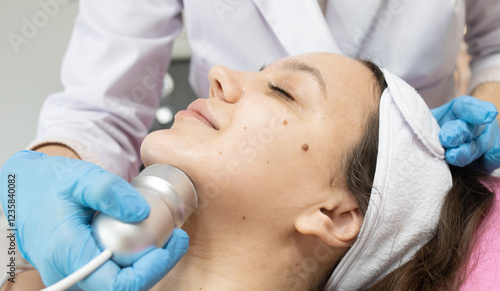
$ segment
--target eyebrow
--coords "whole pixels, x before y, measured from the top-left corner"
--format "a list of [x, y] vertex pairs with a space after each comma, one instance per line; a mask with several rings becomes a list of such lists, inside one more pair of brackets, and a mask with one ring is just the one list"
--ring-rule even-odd
[[[326, 87], [325, 82], [319, 70], [318, 69], [300, 61], [296, 60], [289, 59], [280, 65], [280, 68], [284, 70], [295, 71], [299, 71], [311, 74], [315, 79], [319, 86], [321, 91], [326, 98]], [[268, 65], [263, 65], [260, 69], [259, 71], [261, 71], [265, 69]]]

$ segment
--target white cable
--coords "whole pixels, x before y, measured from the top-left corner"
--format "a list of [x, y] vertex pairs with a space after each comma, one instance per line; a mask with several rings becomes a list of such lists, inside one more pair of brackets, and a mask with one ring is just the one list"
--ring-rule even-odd
[[108, 248], [100, 254], [95, 258], [85, 265], [78, 270], [68, 276], [60, 281], [46, 288], [40, 291], [54, 291], [63, 290], [67, 289], [86, 277], [98, 268], [108, 260], [112, 257], [112, 253]]

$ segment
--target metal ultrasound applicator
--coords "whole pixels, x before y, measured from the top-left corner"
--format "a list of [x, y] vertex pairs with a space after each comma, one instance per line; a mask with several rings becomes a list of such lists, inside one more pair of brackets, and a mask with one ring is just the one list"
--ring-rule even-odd
[[86, 265], [59, 282], [42, 290], [58, 290], [67, 289], [93, 272], [110, 258], [121, 267], [130, 266], [141, 257], [155, 248], [163, 248], [170, 237], [174, 228], [180, 228], [183, 224], [196, 209], [197, 205], [197, 194], [193, 183], [185, 173], [177, 168], [168, 165], [156, 164], [144, 169], [131, 183], [136, 190], [141, 193], [151, 207], [151, 212], [146, 219], [138, 223], [126, 223], [102, 213], [96, 215], [92, 223], [92, 233], [98, 244], [104, 251]]

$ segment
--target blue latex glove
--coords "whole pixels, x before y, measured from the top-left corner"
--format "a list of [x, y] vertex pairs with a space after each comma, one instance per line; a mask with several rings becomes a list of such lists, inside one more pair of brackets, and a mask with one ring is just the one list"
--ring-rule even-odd
[[457, 166], [463, 167], [472, 163], [477, 160], [479, 165], [489, 173], [500, 167], [500, 134], [498, 122], [496, 118], [498, 112], [493, 104], [489, 102], [479, 100], [473, 97], [464, 95], [457, 98], [437, 108], [431, 110], [431, 112], [437, 120], [441, 128], [439, 135], [440, 142], [446, 150], [446, 161], [450, 164]]
[[[8, 183], [9, 175], [15, 175], [16, 190], [15, 229], [17, 226], [16, 241], [20, 253], [39, 271], [45, 286], [52, 285], [83, 266], [101, 252], [92, 236], [89, 224], [97, 210], [127, 222], [139, 222], [149, 215], [150, 207], [142, 196], [126, 181], [94, 164], [64, 157], [49, 157], [45, 154], [32, 151], [21, 151], [12, 156], [4, 165], [0, 172], [0, 201], [7, 217], [8, 214]], [[187, 251], [189, 239], [185, 232], [177, 229], [169, 241], [163, 249], [155, 249], [138, 260], [133, 266], [122, 269], [113, 262], [109, 260], [96, 271], [80, 282], [76, 286], [85, 290], [147, 290], [160, 281]]]

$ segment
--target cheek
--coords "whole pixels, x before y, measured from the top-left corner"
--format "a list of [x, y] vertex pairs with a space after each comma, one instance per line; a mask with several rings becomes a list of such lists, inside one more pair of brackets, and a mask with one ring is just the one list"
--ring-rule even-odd
[[243, 139], [241, 144], [233, 144], [221, 153], [221, 157], [206, 175], [200, 193], [204, 196], [200, 199], [218, 209], [231, 209], [231, 213], [241, 215], [254, 219], [260, 217], [264, 219], [278, 210], [293, 211], [312, 199], [322, 186], [329, 184], [328, 174], [331, 172], [328, 167], [324, 167], [325, 160], [320, 160], [316, 157], [310, 158], [310, 152], [319, 151], [317, 144], [311, 143], [311, 149], [306, 152], [302, 148], [302, 142], [296, 137], [290, 138], [295, 132], [292, 127], [275, 134], [273, 140], [261, 142], [258, 137], [259, 131], [250, 133]]
[[304, 151], [302, 147], [304, 143], [301, 132], [302, 128], [290, 118], [286, 123], [281, 119], [272, 116], [249, 124], [234, 123], [239, 125], [228, 130], [221, 139], [224, 143], [220, 150], [217, 165], [213, 165], [209, 183], [215, 184], [221, 189], [226, 189], [231, 192], [241, 192], [246, 193], [252, 197], [259, 193], [266, 195], [270, 193], [276, 193], [292, 186], [290, 182], [295, 180], [302, 172], [310, 169], [306, 169], [308, 151]]
[[292, 128], [293, 124], [291, 117], [283, 117], [285, 114], [277, 114], [271, 110], [267, 110], [260, 108], [260, 110], [250, 110], [242, 111], [241, 114], [234, 115], [233, 121], [231, 125], [224, 134], [223, 141], [228, 143], [228, 154], [237, 159], [243, 164], [249, 165], [255, 162], [266, 162], [284, 150], [284, 147], [292, 141], [294, 132]]

